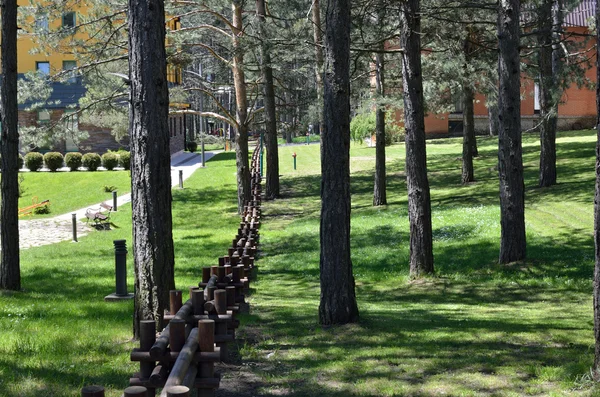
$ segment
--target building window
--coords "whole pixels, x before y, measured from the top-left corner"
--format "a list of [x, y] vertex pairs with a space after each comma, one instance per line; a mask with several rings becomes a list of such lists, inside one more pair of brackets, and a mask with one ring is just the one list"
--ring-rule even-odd
[[50, 73], [50, 63], [45, 61], [43, 62], [36, 62], [36, 70], [40, 73], [45, 75], [49, 75]]
[[75, 151], [79, 150], [78, 146], [75, 142], [75, 138], [78, 134], [79, 129], [78, 120], [78, 115], [76, 109], [67, 109], [64, 114], [65, 120], [65, 125], [67, 132], [65, 140], [65, 150], [69, 152]]
[[63, 14], [62, 19], [62, 24], [63, 28], [74, 28], [76, 25], [76, 13], [74, 12], [67, 12]]
[[49, 29], [48, 19], [48, 15], [46, 14], [42, 14], [37, 17], [35, 22], [36, 28], [39, 33], [48, 33]]
[[49, 111], [44, 109], [45, 110], [39, 110], [38, 112], [38, 116], [37, 120], [38, 124], [45, 124], [50, 122], [50, 113]]
[[63, 61], [63, 70], [66, 71], [71, 71], [70, 73], [66, 73], [67, 82], [70, 83], [75, 83], [77, 82], [77, 78], [75, 70], [77, 66], [77, 65], [76, 61], [72, 61], [70, 60], [68, 61]]

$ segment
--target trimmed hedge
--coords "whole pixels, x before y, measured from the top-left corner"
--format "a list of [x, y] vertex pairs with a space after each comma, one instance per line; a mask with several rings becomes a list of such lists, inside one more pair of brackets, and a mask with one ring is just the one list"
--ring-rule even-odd
[[119, 156], [119, 166], [123, 167], [126, 171], [130, 169], [130, 152], [125, 150], [120, 150], [117, 152]]
[[196, 152], [196, 151], [198, 147], [198, 143], [194, 141], [191, 141], [187, 143], [187, 147], [188, 151], [192, 153]]
[[62, 167], [64, 162], [64, 159], [62, 154], [57, 152], [48, 152], [43, 156], [46, 167], [52, 172], [58, 171], [57, 170], [57, 169]]
[[23, 168], [24, 163], [24, 159], [22, 155], [20, 153], [18, 156], [17, 165], [18, 163], [18, 168], [21, 169]]
[[101, 165], [102, 161], [101, 156], [96, 153], [86, 153], [82, 158], [82, 165], [88, 169], [88, 171], [96, 171], [99, 166]]
[[102, 155], [102, 166], [108, 170], [112, 170], [118, 165], [119, 161], [119, 156], [114, 152], [107, 152]]
[[37, 152], [30, 152], [25, 155], [24, 160], [24, 164], [26, 168], [33, 172], [38, 171], [42, 168], [44, 163], [44, 159], [43, 155]]
[[77, 152], [70, 152], [66, 154], [64, 158], [66, 166], [70, 168], [71, 171], [77, 171], [79, 167], [81, 167], [82, 163], [82, 159], [83, 155], [81, 153]]

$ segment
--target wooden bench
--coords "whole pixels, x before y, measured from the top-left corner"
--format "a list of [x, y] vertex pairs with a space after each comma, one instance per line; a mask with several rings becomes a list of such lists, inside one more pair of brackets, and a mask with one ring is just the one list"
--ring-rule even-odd
[[109, 224], [110, 220], [110, 214], [112, 210], [112, 206], [101, 202], [99, 209], [89, 208], [86, 210], [86, 214], [87, 222], [92, 221], [98, 226], [102, 226], [104, 227]]

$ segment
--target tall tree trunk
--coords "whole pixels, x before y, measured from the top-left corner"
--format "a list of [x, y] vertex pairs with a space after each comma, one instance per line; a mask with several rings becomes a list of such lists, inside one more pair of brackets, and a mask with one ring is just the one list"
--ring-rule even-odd
[[321, 290], [319, 312], [319, 320], [322, 325], [341, 324], [358, 321], [358, 310], [355, 294], [355, 288], [350, 251], [350, 212], [351, 208], [350, 187], [350, 96], [349, 56], [350, 36], [350, 0], [328, 0], [326, 19], [326, 67], [324, 83], [324, 112], [325, 128], [322, 135], [321, 164], [322, 162], [320, 242], [320, 284]]
[[490, 137], [491, 136], [497, 136], [499, 127], [498, 124], [499, 124], [498, 107], [497, 103], [493, 105], [488, 105], [487, 109], [488, 109], [489, 132]]
[[172, 229], [169, 137], [167, 133], [169, 100], [166, 73], [165, 30], [165, 13], [163, 0], [129, 0], [129, 27], [130, 109], [129, 117], [131, 142], [133, 250], [135, 273], [135, 304], [134, 335], [139, 337], [139, 321], [154, 319], [160, 330], [164, 310], [169, 305], [169, 290], [174, 289], [174, 255]]
[[500, 0], [498, 16], [499, 59], [498, 65], [499, 85], [499, 161], [498, 165], [500, 185], [501, 234], [499, 262], [503, 264], [525, 259], [526, 253], [526, 244], [524, 210], [524, 187], [522, 155], [520, 106], [520, 75], [519, 34], [520, 0]]
[[[594, 212], [594, 231], [595, 253], [594, 282], [593, 280], [593, 302], [594, 324], [595, 350], [594, 361], [592, 371], [596, 381], [600, 380], [600, 118], [597, 118], [597, 125], [596, 162], [596, 178], [595, 189]], [[597, 114], [600, 115], [600, 57], [596, 57], [597, 75], [596, 98], [597, 110]], [[595, 11], [596, 26], [600, 26], [600, 2], [597, 2]], [[596, 46], [600, 49], [600, 29], [596, 29]]]
[[3, 78], [0, 89], [1, 105], [1, 167], [2, 171], [1, 186], [1, 199], [0, 238], [1, 243], [0, 282], [0, 289], [18, 290], [21, 288], [18, 216], [18, 147], [19, 139], [17, 126], [18, 122], [17, 87], [17, 0], [5, 0], [1, 8], [2, 27], [1, 32], [1, 56]]
[[554, 0], [544, 0], [538, 9], [539, 29], [538, 43], [539, 47], [539, 92], [540, 114], [540, 142], [541, 146], [539, 176], [539, 183], [540, 187], [546, 187], [556, 184], [556, 140], [557, 118], [554, 112], [554, 103], [557, 97], [557, 86], [554, 85], [553, 56], [554, 51], [553, 46], [553, 13], [552, 11]]
[[400, 41], [400, 47], [404, 50], [402, 54], [402, 64], [404, 111], [406, 135], [405, 141], [406, 149], [406, 168], [408, 195], [408, 204], [410, 228], [410, 277], [417, 277], [434, 272], [434, 261], [432, 245], [432, 236], [430, 192], [427, 174], [424, 117], [424, 107], [421, 65], [420, 26], [420, 0], [405, 0], [400, 3], [401, 10], [400, 15], [401, 24]]
[[264, 26], [266, 22], [265, 15], [265, 0], [257, 0], [256, 5], [257, 13], [261, 26], [262, 43], [261, 48], [262, 61], [261, 70], [264, 83], [265, 129], [265, 137], [267, 154], [266, 161], [266, 171], [265, 198], [268, 200], [276, 198], [280, 196], [279, 171], [279, 163], [277, 137], [275, 98], [273, 78], [273, 71], [271, 65], [270, 49], [267, 43]]
[[[376, 147], [375, 166], [374, 189], [373, 206], [387, 205], [386, 190], [386, 168], [385, 129], [385, 115], [386, 113], [382, 104], [377, 104], [376, 117]], [[385, 96], [385, 90], [384, 55], [380, 53], [375, 54], [376, 66], [376, 88], [379, 99]]]
[[[324, 61], [322, 44], [323, 42], [322, 34], [320, 0], [313, 0], [312, 9], [313, 36], [315, 44], [315, 79], [317, 91], [317, 103], [319, 107], [322, 103], [323, 92], [323, 80], [322, 76], [323, 72], [323, 65]], [[319, 110], [319, 131], [322, 131], [324, 127], [323, 111]]]
[[473, 150], [473, 140], [475, 139], [474, 126], [474, 91], [468, 83], [464, 83], [463, 88], [463, 141], [462, 164], [462, 174], [461, 181], [463, 185], [474, 181]]
[[474, 177], [473, 158], [476, 154], [477, 148], [475, 137], [474, 122], [474, 92], [471, 86], [471, 77], [468, 72], [468, 68], [473, 50], [471, 41], [474, 34], [472, 26], [467, 26], [466, 31], [466, 37], [464, 41], [463, 48], [465, 63], [463, 66], [465, 74], [463, 82], [463, 141], [462, 164], [462, 172], [461, 181], [463, 185], [474, 181]]
[[238, 126], [237, 136], [235, 140], [236, 146], [237, 183], [238, 191], [238, 213], [242, 212], [245, 204], [251, 199], [250, 184], [250, 175], [248, 157], [248, 129], [247, 98], [245, 77], [243, 60], [244, 54], [240, 42], [240, 37], [243, 33], [242, 0], [235, 0], [232, 2], [233, 20], [233, 26], [234, 30], [233, 41], [234, 54], [232, 67], [236, 97], [236, 119]]

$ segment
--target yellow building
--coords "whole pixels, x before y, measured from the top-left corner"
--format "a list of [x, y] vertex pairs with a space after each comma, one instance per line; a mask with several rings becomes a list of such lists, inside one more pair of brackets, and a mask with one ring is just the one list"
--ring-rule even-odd
[[[46, 6], [41, 6], [34, 0], [18, 0], [19, 10], [18, 58], [17, 63], [19, 78], [23, 79], [27, 73], [34, 72], [52, 77], [50, 81], [51, 92], [49, 97], [42, 106], [37, 106], [32, 110], [35, 99], [27, 101], [19, 106], [19, 126], [22, 131], [40, 129], [62, 123], [66, 112], [70, 113], [65, 131], [71, 131], [51, 136], [58, 138], [39, 143], [36, 147], [22, 147], [23, 151], [31, 149], [41, 150], [74, 151], [91, 151], [100, 153], [128, 146], [127, 139], [116, 141], [109, 128], [103, 128], [78, 122], [79, 99], [86, 94], [84, 80], [78, 71], [78, 55], [86, 49], [79, 48], [89, 37], [80, 24], [85, 23], [91, 8], [83, 1], [73, 1], [72, 7], [66, 6], [59, 9], [55, 2], [48, 2]], [[173, 145], [172, 152], [183, 149], [184, 140], [182, 136], [185, 122], [181, 120], [172, 120], [169, 124]], [[178, 85], [181, 81], [181, 71], [177, 67], [169, 66], [167, 72], [170, 83]], [[72, 139], [81, 130], [86, 131], [90, 137], [76, 144], [77, 139]], [[172, 30], [179, 29], [180, 24], [178, 19], [170, 19], [167, 27]], [[46, 34], [54, 41], [54, 45], [44, 45], [39, 38]], [[125, 23], [124, 14], [115, 16], [115, 23]]]

